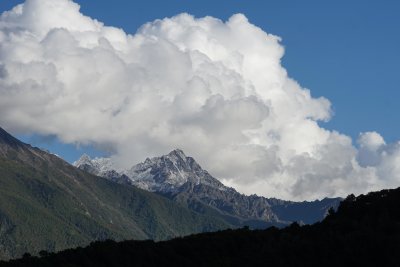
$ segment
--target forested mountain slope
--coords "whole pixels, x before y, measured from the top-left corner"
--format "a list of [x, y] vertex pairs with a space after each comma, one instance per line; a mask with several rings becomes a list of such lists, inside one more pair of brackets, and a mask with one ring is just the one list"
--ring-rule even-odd
[[0, 259], [5, 259], [18, 257], [27, 252], [34, 254], [42, 250], [55, 251], [78, 246], [84, 246], [95, 240], [112, 239], [116, 240], [135, 239], [152, 239], [159, 240], [206, 231], [228, 228], [230, 225], [219, 219], [202, 215], [181, 206], [161, 196], [131, 186], [121, 185], [79, 170], [58, 157], [19, 141], [0, 128]]
[[335, 213], [332, 209], [329, 215], [321, 222], [311, 225], [299, 226], [296, 222], [283, 229], [272, 227], [265, 230], [250, 230], [245, 228], [241, 229], [199, 234], [163, 242], [143, 241], [127, 241], [118, 243], [111, 241], [92, 243], [89, 247], [66, 251], [37, 258], [29, 257], [0, 266], [133, 266], [162, 266], [166, 264], [173, 266], [398, 266], [400, 259], [400, 189], [395, 189], [371, 193], [357, 197], [349, 196], [341, 204]]

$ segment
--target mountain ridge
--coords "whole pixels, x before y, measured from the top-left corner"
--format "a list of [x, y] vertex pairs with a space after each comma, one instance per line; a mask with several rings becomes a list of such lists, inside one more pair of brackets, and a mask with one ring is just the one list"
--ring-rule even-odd
[[[310, 202], [298, 202], [281, 200], [272, 198], [270, 199], [255, 195], [248, 196], [240, 193], [234, 189], [226, 186], [203, 169], [192, 157], [188, 157], [181, 149], [176, 149], [167, 154], [159, 157], [148, 158], [143, 162], [124, 170], [117, 171], [112, 168], [111, 159], [99, 158], [91, 159], [86, 155], [73, 164], [77, 167], [104, 177], [118, 183], [134, 185], [145, 190], [163, 195], [197, 212], [219, 216], [238, 227], [248, 225], [254, 228], [263, 228], [271, 225], [282, 226], [294, 221], [299, 221], [303, 223], [311, 223], [323, 219], [330, 207], [336, 208], [341, 199], [337, 198], [318, 200]], [[307, 207], [306, 215], [302, 215], [301, 211], [302, 207]], [[108, 165], [100, 165], [105, 161]]]
[[192, 211], [164, 197], [131, 186], [121, 185], [78, 169], [56, 156], [24, 143], [13, 137], [0, 127], [0, 259], [6, 259], [18, 257], [27, 252], [35, 254], [42, 250], [55, 251], [78, 246], [88, 245], [91, 241], [109, 239], [119, 240], [132, 239], [150, 239], [161, 240], [193, 233], [229, 228], [230, 224], [218, 218], [210, 217]]
[[113, 241], [95, 242], [88, 247], [65, 251], [55, 254], [43, 254], [42, 258], [32, 257], [27, 257], [7, 263], [0, 263], [0, 266], [57, 266], [62, 263], [72, 266], [160, 266], [166, 263], [173, 266], [329, 266], [397, 266], [400, 259], [399, 251], [400, 247], [400, 188], [388, 190], [383, 190], [358, 196], [350, 195], [342, 202], [336, 211], [330, 210], [329, 214], [322, 222], [302, 226], [296, 223], [282, 229], [272, 227], [262, 230], [251, 230], [245, 228], [192, 235], [163, 242], [143, 241], [126, 241], [117, 243]]

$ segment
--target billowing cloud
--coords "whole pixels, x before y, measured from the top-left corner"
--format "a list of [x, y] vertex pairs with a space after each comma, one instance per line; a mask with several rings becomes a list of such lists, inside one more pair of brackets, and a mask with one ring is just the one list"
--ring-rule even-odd
[[344, 196], [349, 193], [362, 193], [380, 188], [397, 186], [400, 181], [400, 144], [388, 145], [378, 133], [362, 133], [356, 147], [348, 136], [319, 127], [318, 121], [328, 121], [331, 116], [330, 102], [324, 98], [314, 98], [308, 90], [289, 77], [280, 62], [285, 52], [279, 38], [251, 24], [243, 14], [235, 14], [226, 22], [211, 17], [199, 18], [184, 14], [144, 24], [135, 34], [127, 34], [123, 30], [105, 25], [80, 13], [79, 5], [69, 0], [29, 0], [0, 15], [0, 124], [13, 132], [32, 132], [43, 135], [55, 135], [66, 143], [93, 144], [114, 152], [113, 159], [123, 167], [130, 166], [148, 157], [166, 153], [175, 148], [180, 148], [194, 157], [215, 176], [242, 192], [291, 199], [310, 199], [328, 196]]

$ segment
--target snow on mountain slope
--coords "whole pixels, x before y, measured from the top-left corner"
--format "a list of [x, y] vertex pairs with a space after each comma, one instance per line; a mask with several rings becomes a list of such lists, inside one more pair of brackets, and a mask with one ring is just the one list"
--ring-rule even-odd
[[91, 159], [87, 154], [83, 154], [80, 158], [80, 159], [74, 162], [73, 165], [79, 168], [84, 169], [87, 171], [96, 175], [103, 176], [106, 172], [111, 171], [116, 169], [115, 166], [110, 158], [97, 158]]
[[110, 158], [99, 158], [91, 159], [88, 155], [84, 154], [79, 160], [73, 163], [74, 166], [100, 176], [106, 176], [112, 172], [118, 173], [120, 176], [124, 175], [129, 178], [131, 184], [148, 191], [163, 193], [177, 193], [184, 184], [189, 183], [195, 185], [203, 184], [224, 191], [228, 189], [223, 184], [213, 177], [206, 171], [202, 169], [198, 163], [191, 157], [187, 157], [182, 150], [176, 149], [168, 154], [160, 157], [148, 158], [143, 162], [138, 164], [127, 170], [116, 171], [116, 169]]
[[187, 157], [182, 150], [176, 149], [168, 154], [159, 157], [149, 158], [129, 169], [116, 171], [110, 158], [98, 158], [92, 159], [84, 154], [74, 165], [81, 169], [106, 178], [118, 183], [133, 185], [145, 190], [161, 194], [197, 212], [220, 215], [231, 224], [240, 226], [249, 225], [255, 228], [261, 228], [270, 225], [283, 225], [295, 221], [311, 223], [323, 219], [329, 207], [336, 207], [341, 199], [325, 199], [321, 201], [307, 202], [294, 202], [267, 198], [254, 195], [246, 196], [224, 185], [205, 170], [191, 157]]

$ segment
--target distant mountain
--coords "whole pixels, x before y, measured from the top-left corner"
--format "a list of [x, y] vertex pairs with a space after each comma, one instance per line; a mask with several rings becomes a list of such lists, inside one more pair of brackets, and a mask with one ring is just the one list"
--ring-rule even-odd
[[217, 217], [208, 217], [190, 210], [162, 196], [145, 191], [132, 186], [121, 185], [93, 175], [78, 169], [56, 156], [21, 142], [0, 128], [0, 259], [5, 259], [18, 257], [27, 252], [34, 254], [42, 250], [55, 251], [73, 247], [86, 245], [95, 240], [112, 239], [116, 240], [135, 239], [151, 239], [160, 240], [188, 234], [227, 228], [232, 226]]
[[89, 247], [64, 251], [60, 253], [47, 255], [41, 258], [27, 257], [13, 262], [0, 264], [5, 267], [44, 266], [105, 266], [109, 267], [118, 266], [162, 266], [166, 264], [173, 266], [324, 266], [330, 267], [343, 266], [399, 266], [400, 258], [400, 188], [393, 190], [384, 190], [357, 197], [351, 195], [342, 202], [335, 213], [332, 209], [326, 218], [321, 222], [311, 225], [300, 226], [296, 222], [283, 229], [273, 227], [263, 230], [250, 230], [246, 228], [194, 235], [162, 242], [144, 241], [126, 241], [118, 243], [110, 241], [92, 243]]
[[309, 224], [323, 219], [330, 207], [337, 208], [341, 198], [326, 199], [309, 202], [295, 202], [276, 199], [270, 199], [254, 195], [248, 196], [241, 194], [234, 189], [224, 185], [205, 170], [191, 157], [187, 157], [182, 150], [176, 149], [168, 154], [160, 157], [149, 158], [127, 170], [116, 171], [112, 161], [107, 158], [98, 158], [92, 159], [84, 154], [74, 165], [81, 169], [106, 178], [118, 183], [133, 185], [145, 190], [163, 195], [197, 212], [209, 215], [219, 216], [231, 224], [238, 226], [248, 225], [254, 228], [262, 228], [271, 225], [283, 226], [295, 221]]

